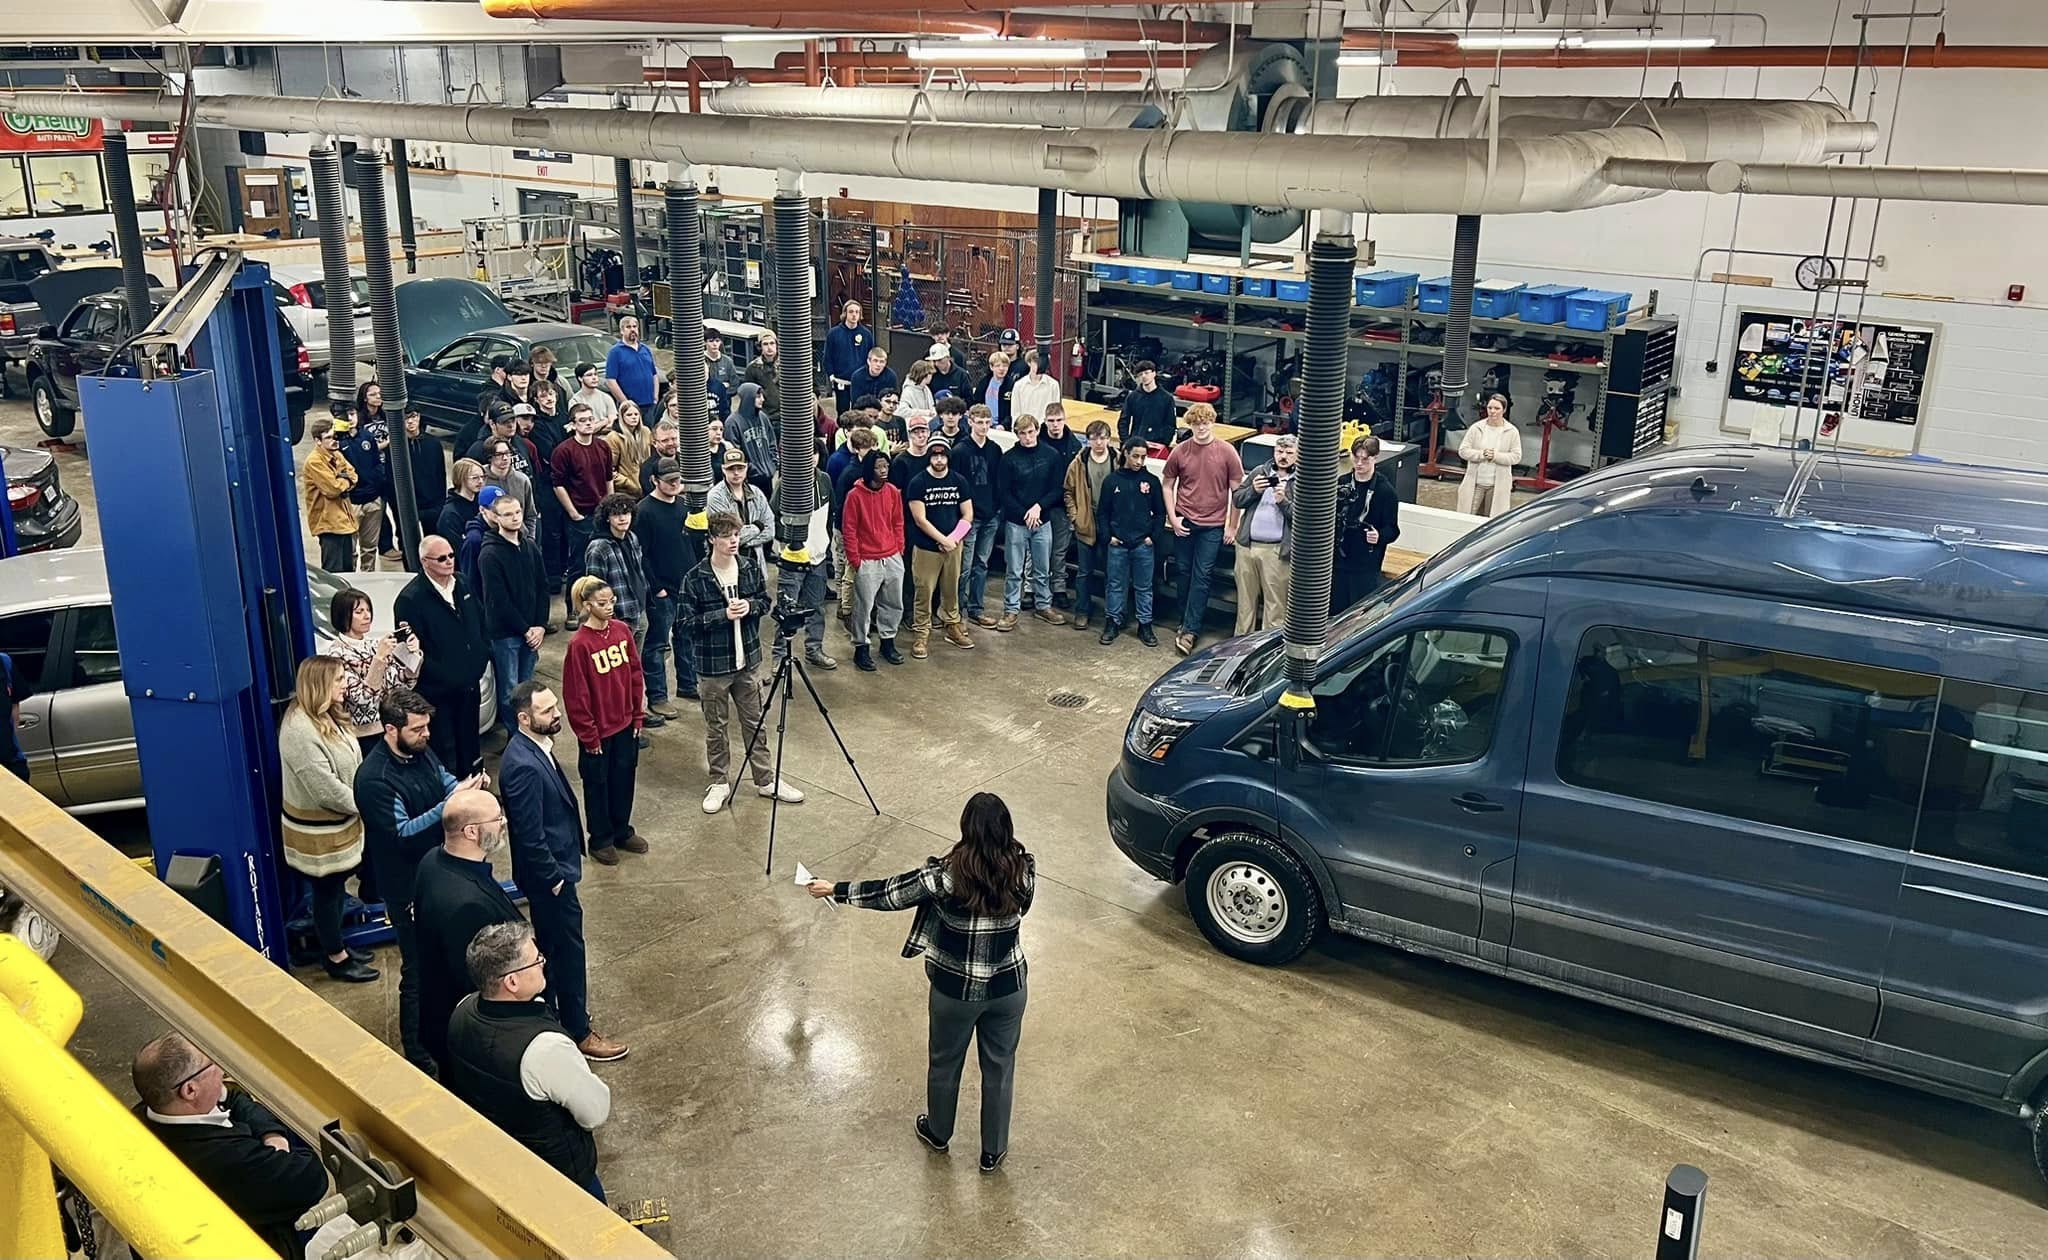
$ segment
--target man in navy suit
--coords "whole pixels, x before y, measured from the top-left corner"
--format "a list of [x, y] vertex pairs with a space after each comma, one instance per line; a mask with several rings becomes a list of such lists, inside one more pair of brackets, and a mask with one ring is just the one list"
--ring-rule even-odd
[[509, 832], [514, 879], [527, 896], [536, 941], [548, 970], [547, 992], [553, 997], [561, 1023], [587, 1060], [609, 1062], [625, 1058], [629, 1047], [593, 1031], [588, 1016], [583, 914], [577, 889], [582, 867], [583, 830], [573, 789], [553, 754], [553, 737], [562, 730], [563, 716], [557, 696], [542, 683], [530, 680], [512, 690], [510, 702], [517, 728], [502, 756], [498, 775]]

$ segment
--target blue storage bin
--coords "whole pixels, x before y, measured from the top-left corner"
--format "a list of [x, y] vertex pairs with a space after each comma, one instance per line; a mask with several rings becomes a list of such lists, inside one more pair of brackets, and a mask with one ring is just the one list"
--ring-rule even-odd
[[1575, 329], [1599, 332], [1623, 322], [1633, 295], [1625, 292], [1584, 289], [1566, 298], [1566, 325]]
[[1483, 318], [1505, 319], [1516, 316], [1519, 296], [1526, 286], [1519, 282], [1493, 281], [1480, 281], [1474, 285], [1473, 314]]
[[1377, 308], [1396, 308], [1406, 306], [1416, 290], [1419, 278], [1418, 273], [1386, 271], [1359, 273], [1355, 278], [1356, 301], [1358, 305]]
[[1417, 289], [1417, 306], [1420, 311], [1431, 313], [1448, 313], [1450, 306], [1451, 278], [1447, 276], [1419, 282]]
[[1273, 294], [1274, 282], [1268, 278], [1242, 277], [1241, 282], [1241, 290], [1244, 295], [1270, 298]]
[[1572, 295], [1583, 291], [1581, 286], [1554, 285], [1528, 286], [1518, 294], [1517, 316], [1524, 322], [1555, 325], [1563, 323], [1566, 317], [1565, 301]]
[[1309, 283], [1305, 280], [1278, 281], [1276, 285], [1276, 295], [1279, 300], [1297, 302], [1306, 302], [1309, 295]]
[[1167, 283], [1168, 275], [1164, 270], [1155, 268], [1131, 266], [1126, 273], [1130, 283], [1144, 285], [1161, 285]]
[[1129, 274], [1129, 269], [1126, 265], [1102, 263], [1097, 263], [1094, 267], [1094, 273], [1096, 277], [1103, 280], [1118, 281], [1125, 281]]
[[1171, 275], [1171, 287], [1176, 290], [1185, 291], [1200, 291], [1202, 284], [1202, 278], [1200, 273], [1189, 271], [1173, 271]]
[[1217, 295], [1229, 295], [1232, 290], [1232, 278], [1227, 275], [1205, 274], [1201, 278], [1202, 288], [1205, 293]]

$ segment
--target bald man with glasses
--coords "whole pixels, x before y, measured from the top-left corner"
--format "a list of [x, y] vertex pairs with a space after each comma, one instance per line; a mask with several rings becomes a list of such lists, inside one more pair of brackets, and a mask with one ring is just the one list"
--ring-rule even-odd
[[396, 620], [408, 624], [417, 638], [422, 660], [415, 689], [437, 712], [429, 742], [444, 767], [459, 779], [481, 770], [479, 685], [491, 655], [482, 598], [457, 571], [454, 546], [438, 535], [428, 535], [420, 543], [421, 573], [408, 582], [393, 604]]
[[479, 931], [494, 924], [522, 921], [518, 908], [499, 883], [491, 859], [507, 845], [507, 820], [499, 801], [481, 786], [454, 792], [442, 810], [442, 845], [422, 859], [416, 878], [413, 911], [421, 968], [420, 1001], [422, 1042], [445, 1078], [448, 1068], [449, 1019], [460, 1000], [475, 990], [466, 961], [466, 949]]

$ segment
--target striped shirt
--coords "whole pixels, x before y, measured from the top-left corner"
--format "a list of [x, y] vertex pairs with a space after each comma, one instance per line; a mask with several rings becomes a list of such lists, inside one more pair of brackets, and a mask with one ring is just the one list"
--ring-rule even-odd
[[926, 972], [935, 989], [959, 1001], [983, 1001], [1007, 996], [1021, 989], [1027, 973], [1019, 932], [1021, 918], [1030, 908], [1035, 886], [1035, 860], [1026, 852], [1021, 904], [1016, 914], [994, 917], [973, 913], [952, 896], [952, 880], [944, 862], [933, 856], [917, 869], [882, 880], [837, 883], [834, 898], [852, 907], [891, 911], [917, 908], [918, 912], [902, 951], [905, 958], [924, 957]]

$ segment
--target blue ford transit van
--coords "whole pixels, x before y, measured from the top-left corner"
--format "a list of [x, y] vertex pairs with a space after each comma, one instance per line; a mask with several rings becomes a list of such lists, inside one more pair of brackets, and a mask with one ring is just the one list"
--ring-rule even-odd
[[2035, 1159], [2048, 1176], [2048, 1132], [2038, 1118], [2048, 1080], [2048, 475], [1744, 447], [1684, 448], [1582, 478], [1480, 528], [1332, 624], [1304, 735], [1281, 719], [1285, 655], [1277, 632], [1235, 639], [1186, 658], [1144, 694], [1107, 787], [1112, 839], [1140, 868], [1185, 886], [1190, 913], [1215, 947], [1251, 963], [1287, 963], [1329, 928], [1996, 1107], [2033, 1123]]

